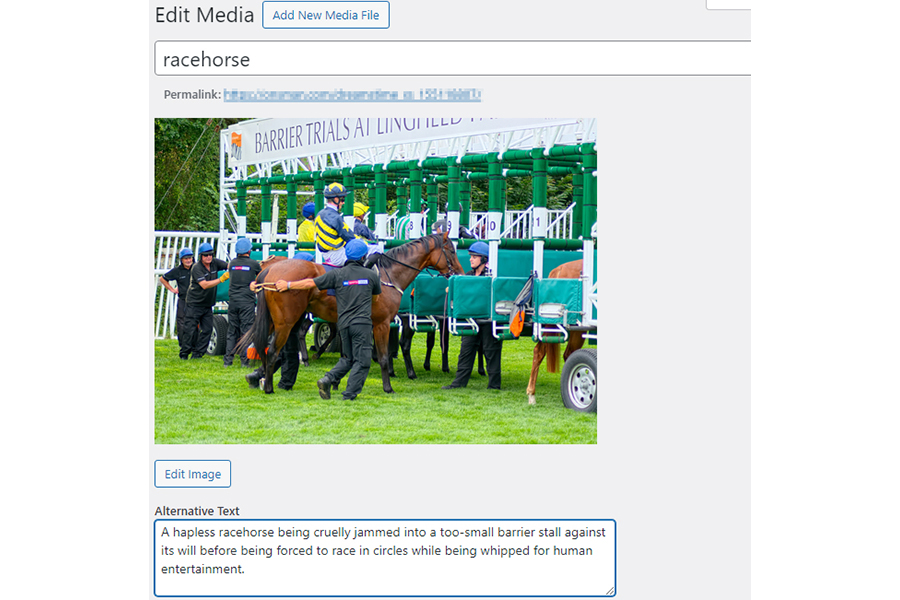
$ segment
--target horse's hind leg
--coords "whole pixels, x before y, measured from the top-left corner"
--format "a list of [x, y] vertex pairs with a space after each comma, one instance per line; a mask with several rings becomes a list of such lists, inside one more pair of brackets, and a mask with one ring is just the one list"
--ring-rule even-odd
[[430, 364], [432, 351], [435, 343], [435, 334], [432, 330], [426, 333], [426, 352], [423, 367], [426, 371], [430, 371]]
[[[446, 318], [440, 320], [440, 339], [442, 355], [442, 372], [446, 373], [450, 372], [448, 356], [449, 356], [449, 328]], [[479, 352], [479, 364], [481, 373], [483, 376], [483, 360], [480, 350]]]
[[[392, 346], [397, 338], [397, 334], [395, 330], [389, 328], [388, 331], [387, 354], [387, 360], [390, 378], [396, 376], [394, 368], [394, 359], [397, 353], [397, 348]], [[399, 347], [399, 341], [397, 341], [395, 346]], [[374, 333], [373, 335], [373, 349], [374, 347]]]
[[583, 347], [584, 341], [583, 332], [577, 331], [575, 332], [571, 332], [566, 348], [563, 355], [563, 362], [575, 351]]
[[[267, 376], [267, 368], [271, 351], [275, 338], [275, 334], [273, 333], [268, 336], [268, 345], [266, 350], [261, 353], [257, 347], [257, 352], [260, 357], [261, 364], [257, 369], [245, 376], [245, 380], [248, 382], [250, 389], [259, 389], [260, 383], [265, 384]], [[276, 364], [273, 369], [273, 374], [280, 366]]]
[[[394, 359], [391, 353], [391, 331], [389, 328], [388, 338], [386, 345], [386, 362], [390, 378], [391, 377], [395, 377], [394, 363]], [[374, 352], [375, 345], [374, 336], [374, 331], [372, 345], [373, 350], [370, 362], [378, 362], [380, 367], [381, 363]]]
[[274, 341], [269, 346], [263, 363], [264, 369], [264, 377], [261, 382], [263, 385], [263, 391], [268, 394], [270, 394], [274, 392], [273, 380], [276, 369], [275, 363], [277, 362], [278, 355]]
[[265, 379], [263, 383], [263, 391], [269, 395], [274, 392], [274, 386], [273, 382], [274, 374], [276, 370], [275, 365], [280, 349], [283, 348], [291, 332], [291, 328], [283, 328], [277, 332], [274, 341], [270, 344], [265, 362]]
[[536, 381], [539, 368], [547, 352], [547, 344], [538, 341], [535, 346], [533, 353], [533, 361], [529, 381], [526, 390], [529, 405], [535, 405], [536, 403], [535, 393], [536, 389]]
[[306, 336], [312, 324], [312, 320], [307, 315], [303, 318], [299, 333], [299, 339], [300, 359], [304, 367], [308, 367], [309, 363], [308, 350], [306, 340]]
[[411, 342], [415, 332], [410, 328], [408, 316], [403, 316], [401, 319], [403, 323], [403, 332], [400, 341], [400, 348], [403, 355], [405, 365], [408, 378], [413, 379], [417, 378], [411, 357]]
[[388, 349], [389, 323], [380, 323], [373, 328], [376, 353], [378, 357], [378, 361], [382, 372], [383, 392], [387, 393], [394, 393], [390, 380], [390, 368], [389, 364], [390, 360]]
[[398, 357], [398, 351], [400, 346], [399, 333], [398, 329], [392, 328], [391, 327], [389, 335], [389, 348], [390, 356], [393, 360]]

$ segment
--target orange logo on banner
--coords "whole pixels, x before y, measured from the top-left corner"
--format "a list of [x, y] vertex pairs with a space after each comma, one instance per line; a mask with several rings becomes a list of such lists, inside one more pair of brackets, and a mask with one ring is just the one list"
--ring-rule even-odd
[[241, 147], [241, 134], [240, 134], [233, 132], [231, 138], [231, 144], [238, 147]]

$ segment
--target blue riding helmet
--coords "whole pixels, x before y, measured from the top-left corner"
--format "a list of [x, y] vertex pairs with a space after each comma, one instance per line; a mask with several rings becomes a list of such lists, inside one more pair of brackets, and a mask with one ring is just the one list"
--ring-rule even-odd
[[349, 194], [349, 191], [341, 184], [336, 182], [330, 184], [325, 188], [324, 193], [324, 197], [329, 199], [336, 198], [343, 198]]
[[198, 250], [199, 253], [202, 254], [209, 252], [213, 252], [213, 247], [210, 243], [204, 242], [205, 243], [201, 244]]
[[245, 238], [241, 238], [236, 242], [235, 247], [235, 251], [237, 255], [245, 254], [250, 252], [252, 248], [252, 244], [249, 239]]
[[299, 260], [303, 260], [311, 262], [315, 262], [315, 257], [312, 253], [299, 251], [294, 253], [292, 259]]
[[309, 219], [313, 219], [315, 216], [315, 202], [309, 202], [303, 205], [302, 214], [305, 218]]
[[348, 260], [357, 260], [366, 256], [367, 252], [367, 245], [362, 240], [354, 239], [347, 243], [345, 250], [345, 255]]
[[182, 259], [188, 257], [193, 257], [193, 253], [191, 249], [187, 247], [184, 247], [179, 253], [179, 259]]
[[469, 248], [469, 255], [473, 254], [481, 256], [487, 259], [489, 256], [489, 246], [484, 242], [479, 241], [472, 244]]

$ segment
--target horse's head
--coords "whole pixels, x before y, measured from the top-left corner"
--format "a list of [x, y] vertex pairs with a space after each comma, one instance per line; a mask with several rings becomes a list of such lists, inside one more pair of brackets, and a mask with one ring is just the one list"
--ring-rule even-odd
[[448, 237], [448, 232], [444, 230], [443, 234], [436, 234], [432, 236], [436, 242], [435, 246], [430, 252], [427, 258], [428, 266], [434, 267], [442, 274], [464, 274], [465, 271], [458, 259], [456, 253], [456, 249], [452, 241]]

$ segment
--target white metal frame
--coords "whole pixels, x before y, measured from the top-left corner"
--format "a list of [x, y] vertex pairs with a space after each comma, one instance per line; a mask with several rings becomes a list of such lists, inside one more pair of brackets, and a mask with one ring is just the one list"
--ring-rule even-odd
[[[597, 119], [577, 119], [574, 124], [540, 127], [515, 131], [444, 138], [420, 142], [375, 146], [367, 149], [324, 153], [307, 157], [286, 159], [232, 167], [228, 159], [231, 153], [230, 133], [227, 129], [220, 132], [220, 244], [229, 248], [236, 242], [238, 235], [247, 232], [237, 215], [236, 182], [249, 178], [271, 176], [277, 170], [286, 175], [309, 171], [379, 164], [385, 165], [395, 160], [418, 160], [420, 164], [427, 158], [440, 157], [461, 157], [471, 153], [480, 154], [497, 152], [501, 155], [511, 149], [528, 150], [542, 146], [547, 153], [556, 144], [578, 144], [597, 141]], [[277, 223], [277, 213], [273, 210], [273, 223]], [[279, 235], [273, 231], [274, 238]]]

